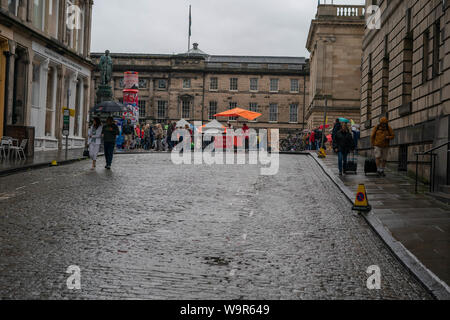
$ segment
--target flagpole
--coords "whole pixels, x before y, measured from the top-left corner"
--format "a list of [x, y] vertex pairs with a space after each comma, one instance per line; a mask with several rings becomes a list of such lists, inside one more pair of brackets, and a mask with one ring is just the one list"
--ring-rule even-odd
[[192, 17], [191, 16], [191, 5], [189, 5], [189, 26], [188, 43], [188, 53], [190, 49], [191, 32]]

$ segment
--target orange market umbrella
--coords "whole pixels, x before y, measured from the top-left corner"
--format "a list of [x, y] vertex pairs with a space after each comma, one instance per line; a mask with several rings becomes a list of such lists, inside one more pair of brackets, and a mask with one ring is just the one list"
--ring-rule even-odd
[[254, 112], [239, 108], [233, 108], [235, 109], [228, 110], [224, 112], [214, 115], [216, 117], [242, 117], [250, 121], [254, 120], [263, 115], [260, 113]]

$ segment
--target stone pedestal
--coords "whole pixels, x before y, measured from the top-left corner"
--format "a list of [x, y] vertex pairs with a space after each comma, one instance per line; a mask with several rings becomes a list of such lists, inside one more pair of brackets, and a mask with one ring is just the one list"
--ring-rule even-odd
[[97, 100], [96, 102], [97, 104], [106, 101], [114, 101], [114, 100], [113, 94], [111, 86], [107, 85], [99, 85], [96, 95]]

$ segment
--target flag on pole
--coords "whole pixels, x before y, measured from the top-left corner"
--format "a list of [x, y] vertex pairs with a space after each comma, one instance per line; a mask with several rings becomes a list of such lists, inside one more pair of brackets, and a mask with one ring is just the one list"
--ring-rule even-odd
[[191, 29], [192, 23], [191, 8], [191, 4], [189, 7], [189, 38], [191, 35]]

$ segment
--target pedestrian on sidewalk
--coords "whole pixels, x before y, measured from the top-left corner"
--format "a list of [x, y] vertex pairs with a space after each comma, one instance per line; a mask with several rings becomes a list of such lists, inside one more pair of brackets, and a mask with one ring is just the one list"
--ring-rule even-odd
[[348, 128], [347, 124], [345, 123], [341, 125], [341, 129], [337, 132], [333, 141], [333, 148], [336, 153], [338, 153], [338, 159], [339, 175], [341, 176], [346, 173], [347, 163], [347, 158], [349, 153], [355, 149], [353, 137]]
[[150, 146], [150, 125], [148, 124], [146, 124], [143, 131], [144, 131], [144, 150], [149, 150]]
[[101, 121], [99, 117], [95, 117], [93, 120], [93, 124], [90, 128], [88, 133], [89, 155], [92, 160], [92, 169], [96, 169], [96, 164], [97, 156], [99, 152], [101, 143], [102, 135], [102, 131], [103, 129]]
[[339, 119], [336, 119], [336, 121], [332, 131], [332, 141], [336, 140], [335, 139], [336, 134], [341, 130], [342, 126], [342, 125]]
[[245, 151], [248, 151], [249, 149], [249, 133], [250, 129], [247, 124], [248, 123], [244, 123], [242, 129], [244, 137], [244, 143]]
[[356, 124], [352, 126], [352, 131], [355, 145], [355, 149], [358, 150], [358, 143], [360, 138], [360, 134], [359, 125]]
[[125, 141], [126, 148], [127, 152], [130, 148], [130, 145], [132, 141], [134, 129], [130, 119], [128, 119], [126, 124], [123, 126], [123, 130], [122, 130]]
[[371, 137], [371, 142], [374, 149], [378, 173], [379, 176], [385, 176], [385, 171], [389, 149], [390, 141], [394, 139], [395, 135], [393, 130], [388, 124], [388, 120], [385, 116], [380, 120], [380, 124], [376, 126], [373, 130]]
[[162, 125], [159, 122], [156, 126], [155, 130], [156, 146], [156, 151], [163, 151], [162, 145], [163, 133]]
[[172, 151], [173, 148], [172, 135], [175, 130], [175, 123], [172, 123], [170, 120], [169, 122], [167, 132], [166, 142], [167, 142], [168, 147], [169, 151]]
[[108, 116], [105, 127], [104, 125], [103, 127], [104, 149], [106, 161], [106, 165], [105, 168], [109, 170], [111, 169], [116, 139], [116, 138], [119, 133], [119, 129], [115, 123], [114, 125], [113, 118]]
[[139, 124], [136, 124], [134, 133], [135, 137], [136, 145], [136, 149], [139, 149], [141, 145], [141, 129]]
[[315, 145], [316, 147], [315, 136], [315, 132], [313, 129], [310, 135], [310, 150], [316, 150]]

